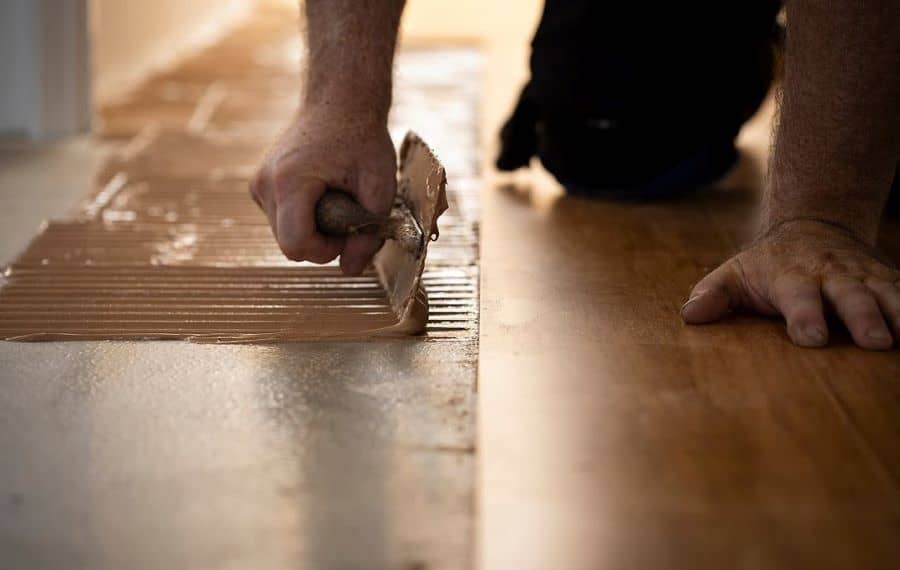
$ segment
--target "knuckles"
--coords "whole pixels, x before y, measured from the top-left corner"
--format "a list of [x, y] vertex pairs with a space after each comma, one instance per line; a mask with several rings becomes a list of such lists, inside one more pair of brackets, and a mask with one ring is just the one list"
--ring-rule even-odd
[[276, 143], [248, 185], [249, 194], [259, 206], [268, 212], [280, 250], [288, 260], [328, 263], [341, 254], [344, 246], [329, 240], [323, 240], [307, 227], [314, 220], [297, 219], [297, 216], [308, 217], [310, 202], [316, 199], [327, 185], [341, 187], [355, 194], [361, 191], [367, 194], [360, 200], [369, 204], [371, 208], [389, 212], [396, 192], [396, 153], [386, 129], [380, 134], [369, 128], [350, 137], [341, 132], [334, 131], [332, 124], [318, 125], [308, 119], [299, 122]]
[[294, 169], [291, 165], [283, 163], [278, 163], [271, 169], [270, 176], [273, 194], [276, 203], [281, 203], [290, 194], [296, 190], [296, 183], [297, 177]]
[[862, 280], [868, 275], [882, 273], [871, 265], [878, 262], [866, 251], [847, 250], [843, 245], [834, 247], [822, 246], [818, 247], [810, 243], [796, 243], [791, 247], [787, 247], [783, 244], [755, 249], [750, 256], [753, 262], [760, 265], [777, 274], [806, 275], [811, 277], [842, 276]]

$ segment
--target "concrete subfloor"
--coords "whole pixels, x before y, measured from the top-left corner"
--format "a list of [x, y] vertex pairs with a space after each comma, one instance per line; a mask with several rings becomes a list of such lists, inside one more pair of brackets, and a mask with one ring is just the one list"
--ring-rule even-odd
[[[470, 568], [474, 514], [474, 392], [478, 343], [474, 332], [457, 338], [397, 340], [373, 342], [257, 345], [205, 345], [182, 342], [96, 342], [0, 343], [0, 568]], [[108, 147], [89, 139], [36, 148], [8, 148], [0, 152], [0, 260], [12, 260], [39, 228], [41, 220], [69, 215], [88, 192]], [[233, 42], [261, 45], [253, 34], [298, 50], [292, 18], [262, 14]], [[410, 89], [398, 92], [398, 118], [420, 123], [415, 114], [435, 115], [420, 105], [426, 98], [410, 80]], [[427, 54], [407, 58], [406, 72], [431, 69]], [[255, 136], [285, 119], [277, 111], [264, 122], [251, 124]], [[229, 40], [215, 49], [247, 53]], [[185, 73], [187, 81], [216, 65]], [[228, 116], [227, 128], [240, 132], [241, 125]], [[438, 120], [436, 138], [450, 132]], [[478, 88], [454, 77], [454, 84]]]
[[259, 346], [218, 346], [168, 342], [0, 344], [3, 386], [0, 408], [0, 549], [3, 568], [371, 568], [467, 568], [472, 511], [471, 346], [412, 342]]
[[91, 190], [95, 173], [114, 147], [88, 135], [52, 143], [39, 145], [0, 143], [0, 264], [12, 259], [25, 248], [45, 220], [65, 217], [72, 213], [77, 202]]
[[[0, 343], [0, 556], [2, 568], [278, 568], [295, 567], [414, 568], [426, 563], [445, 568], [467, 568], [472, 520], [474, 343], [408, 342], [223, 346], [168, 342]], [[103, 146], [81, 140], [39, 149], [6, 149], [0, 152], [1, 257], [9, 259], [22, 249], [44, 218], [65, 216], [90, 187], [94, 167], [107, 152]]]

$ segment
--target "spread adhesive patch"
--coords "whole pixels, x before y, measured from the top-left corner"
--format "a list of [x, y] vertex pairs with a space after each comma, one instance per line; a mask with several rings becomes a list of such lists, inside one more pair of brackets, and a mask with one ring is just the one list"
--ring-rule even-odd
[[[0, 339], [23, 341], [120, 339], [184, 339], [203, 342], [271, 342], [392, 337], [423, 333], [425, 339], [470, 338], [477, 334], [477, 188], [475, 144], [464, 137], [440, 136], [446, 132], [475, 132], [475, 100], [470, 92], [450, 93], [466, 82], [447, 82], [461, 73], [477, 74], [477, 51], [455, 48], [412, 50], [399, 54], [398, 73], [405, 74], [406, 88], [398, 87], [391, 131], [396, 134], [398, 120], [421, 125], [443, 143], [451, 184], [430, 149], [414, 134], [405, 139], [400, 155], [398, 194], [411, 209], [427, 236], [437, 236], [437, 217], [449, 201], [450, 209], [440, 219], [440, 239], [429, 246], [428, 258], [413, 259], [389, 241], [363, 276], [345, 277], [335, 263], [323, 266], [288, 261], [280, 252], [265, 217], [248, 196], [247, 183], [268, 141], [274, 137], [284, 120], [266, 119], [266, 102], [283, 96], [216, 80], [213, 99], [198, 97], [203, 111], [181, 129], [152, 122], [153, 107], [136, 101], [136, 118], [128, 116], [127, 105], [116, 106], [120, 137], [125, 126], [146, 117], [144, 129], [100, 172], [97, 190], [83, 202], [77, 218], [48, 222], [23, 253], [5, 269], [0, 294]], [[429, 112], [450, 96], [469, 104], [448, 113]], [[178, 67], [169, 80], [155, 78], [153, 86], [178, 84]], [[435, 64], [451, 67], [445, 76], [435, 75]], [[211, 92], [194, 87], [181, 93]]]

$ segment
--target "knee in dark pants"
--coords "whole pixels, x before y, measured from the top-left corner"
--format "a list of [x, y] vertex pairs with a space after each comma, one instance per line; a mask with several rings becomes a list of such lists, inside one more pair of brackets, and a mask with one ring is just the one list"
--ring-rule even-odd
[[[532, 77], [501, 134], [501, 152], [497, 161], [498, 169], [509, 170], [527, 165], [532, 156], [538, 155], [549, 171], [562, 181], [585, 188], [596, 186], [640, 190], [649, 180], [670, 181], [678, 185], [710, 180], [733, 162], [733, 139], [743, 122], [755, 112], [767, 93], [773, 72], [772, 46], [776, 35], [775, 16], [781, 3], [776, 0], [752, 0], [723, 3], [710, 0], [698, 3], [643, 2], [639, 5], [591, 0], [548, 0], [532, 46]], [[664, 135], [681, 128], [684, 140], [666, 140]]]

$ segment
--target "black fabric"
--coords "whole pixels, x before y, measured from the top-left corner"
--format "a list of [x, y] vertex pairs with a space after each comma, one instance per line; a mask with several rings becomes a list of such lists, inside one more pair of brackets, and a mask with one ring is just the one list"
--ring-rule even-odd
[[714, 125], [721, 119], [752, 112], [751, 103], [765, 94], [771, 75], [772, 41], [776, 32], [775, 17], [780, 6], [779, 0], [709, 0], [682, 2], [660, 1], [618, 2], [590, 0], [546, 0], [543, 16], [532, 44], [530, 93], [547, 116], [613, 118], [630, 123], [654, 123], [660, 120], [671, 122], [674, 115], [683, 117], [683, 123]]
[[[525, 87], [513, 115], [500, 134], [502, 147], [497, 167], [508, 170], [527, 164], [529, 158], [537, 153], [547, 169], [564, 183], [586, 188], [639, 189], [650, 182], [669, 179], [676, 187], [707, 182], [720, 175], [723, 161], [733, 156], [733, 140], [744, 121], [758, 108], [771, 83], [778, 0], [705, 0], [697, 2], [613, 2], [582, 0], [546, 0], [543, 16], [532, 44], [531, 80]], [[688, 172], [684, 180], [665, 176], [668, 170], [677, 169], [684, 162], [709, 165], [709, 172]], [[719, 157], [712, 161], [696, 159], [702, 156]]]

